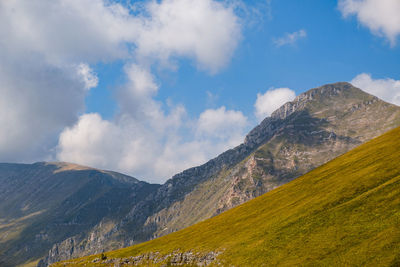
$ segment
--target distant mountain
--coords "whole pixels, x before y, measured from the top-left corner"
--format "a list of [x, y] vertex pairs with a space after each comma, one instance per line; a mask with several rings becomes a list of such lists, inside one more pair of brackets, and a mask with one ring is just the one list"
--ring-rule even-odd
[[248, 134], [243, 144], [225, 152], [203, 165], [189, 169], [174, 176], [144, 201], [132, 203], [131, 208], [121, 220], [115, 219], [109, 229], [98, 223], [86, 236], [78, 235], [53, 246], [42, 265], [73, 257], [97, 253], [105, 249], [128, 246], [170, 233], [211, 217], [263, 194], [296, 178], [363, 143], [395, 127], [400, 125], [400, 108], [366, 93], [348, 83], [335, 83], [312, 89], [298, 96], [295, 100], [284, 105], [263, 121]]
[[135, 178], [114, 172], [104, 171], [67, 163], [42, 163], [31, 164], [0, 164], [0, 266], [15, 266], [19, 264], [37, 261], [51, 249], [54, 243], [63, 241], [73, 236], [84, 236], [96, 225], [101, 225], [103, 229], [111, 229], [113, 220], [120, 219], [130, 210], [131, 206], [143, 200], [150, 194], [158, 189], [160, 185], [153, 185], [139, 181]]
[[[187, 264], [220, 264], [224, 266], [310, 266], [400, 266], [400, 208], [400, 128], [397, 128], [341, 156], [289, 183], [220, 215], [175, 233], [135, 246], [112, 252], [106, 252], [103, 261], [98, 255], [67, 262], [69, 266], [75, 266], [79, 260], [79, 266], [97, 261], [98, 266], [106, 263], [113, 264], [123, 262], [128, 265], [139, 264], [155, 266], [165, 266]], [[64, 266], [62, 263], [53, 266]]]

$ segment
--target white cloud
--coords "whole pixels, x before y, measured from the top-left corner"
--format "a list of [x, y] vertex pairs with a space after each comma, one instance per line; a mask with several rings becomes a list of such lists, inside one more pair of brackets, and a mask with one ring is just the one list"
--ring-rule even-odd
[[286, 45], [291, 45], [295, 43], [300, 39], [304, 38], [307, 36], [307, 32], [303, 29], [300, 30], [292, 33], [287, 33], [282, 37], [274, 39], [274, 44], [278, 47], [280, 47]]
[[135, 64], [125, 65], [125, 71], [129, 80], [129, 84], [128, 91], [133, 98], [138, 97], [142, 97], [151, 96], [157, 93], [158, 89], [158, 85], [155, 83], [154, 78], [150, 72], [150, 71]]
[[[72, 136], [80, 136], [91, 131], [84, 127], [91, 123], [100, 129], [98, 139], [109, 143], [114, 137], [127, 142], [134, 151], [140, 151], [140, 143], [143, 149], [160, 140], [172, 140], [174, 128], [181, 128], [185, 111], [181, 105], [171, 107], [167, 115], [163, 110], [163, 104], [154, 100], [159, 87], [150, 71], [153, 63], [177, 67], [174, 63], [178, 57], [186, 57], [192, 60], [198, 67], [211, 73], [217, 72], [229, 62], [241, 36], [241, 27], [233, 2], [208, 0], [180, 0], [146, 1], [134, 12], [119, 4], [104, 0], [45, 0], [41, 1], [17, 0], [0, 1], [0, 40], [8, 40], [0, 43], [0, 121], [3, 126], [0, 132], [0, 161], [29, 161], [46, 158], [57, 143], [59, 133], [66, 129], [61, 136], [57, 152], [60, 158], [67, 158], [78, 163], [97, 162], [101, 168], [105, 163], [97, 158], [101, 156], [90, 142], [82, 155], [74, 153], [76, 144], [71, 140]], [[126, 63], [125, 70], [129, 82], [118, 91], [119, 113], [114, 120], [106, 121], [92, 114], [78, 116], [84, 109], [84, 101], [87, 90], [97, 86], [99, 78], [89, 66], [101, 62], [106, 63], [123, 59]], [[131, 157], [126, 157], [118, 164], [116, 159], [106, 166], [129, 166], [119, 170], [134, 170], [138, 169], [128, 162]], [[145, 144], [144, 138], [153, 134], [155, 139]], [[113, 155], [109, 147], [101, 146], [109, 155]], [[133, 137], [125, 137], [132, 131], [138, 133]], [[167, 146], [161, 147], [154, 146], [167, 152]], [[178, 152], [186, 149], [174, 147]], [[156, 158], [157, 153], [148, 153]], [[173, 163], [169, 169], [176, 169]]]
[[[78, 162], [85, 164], [91, 165], [91, 162], [101, 166], [107, 164], [108, 160], [119, 158], [120, 149], [117, 145], [121, 139], [121, 135], [118, 128], [115, 127], [112, 123], [103, 120], [99, 114], [95, 113], [81, 115], [76, 125], [65, 130], [63, 132], [60, 136], [60, 141], [62, 152], [61, 158], [73, 162]], [[107, 157], [104, 156], [106, 153]]]
[[135, 32], [136, 20], [130, 15], [127, 9], [118, 4], [106, 3], [101, 0], [62, 1], [58, 0], [54, 1], [50, 0], [37, 1], [21, 0], [1, 1], [1, 36], [7, 36], [7, 48], [14, 52], [21, 51], [39, 54], [46, 62], [56, 65], [68, 63], [87, 62], [92, 63], [101, 60], [111, 60], [126, 57], [128, 53], [126, 44], [133, 41], [136, 36]]
[[370, 74], [363, 73], [356, 76], [350, 83], [359, 88], [388, 102], [398, 105], [400, 105], [400, 80], [395, 80], [390, 78], [378, 79], [373, 79]]
[[231, 138], [232, 134], [236, 134], [238, 129], [243, 129], [247, 124], [247, 118], [239, 111], [232, 110], [228, 110], [223, 106], [217, 109], [208, 109], [201, 113], [198, 120], [197, 127], [197, 132], [198, 136], [215, 136], [221, 138]]
[[226, 65], [236, 47], [237, 43], [240, 38], [240, 25], [234, 11], [233, 7], [223, 2], [208, 0], [165, 0], [160, 2], [152, 1], [145, 6], [147, 16], [141, 18], [141, 26], [138, 31], [138, 37], [135, 42], [137, 46], [137, 53], [139, 58], [144, 58], [154, 57], [164, 63], [170, 64], [169, 59], [173, 56], [183, 56], [195, 59], [200, 68], [206, 69], [213, 73], [217, 72], [221, 68]]
[[[154, 120], [145, 122], [134, 118], [126, 114], [117, 120], [109, 121], [102, 119], [99, 114], [88, 114], [82, 115], [77, 124], [64, 130], [59, 139], [58, 156], [59, 160], [75, 162], [104, 169], [110, 169], [132, 174], [138, 177], [154, 182], [163, 182], [174, 174], [187, 168], [203, 163], [227, 149], [239, 144], [243, 139], [247, 120], [240, 112], [226, 110], [222, 108], [215, 111], [220, 118], [212, 118], [207, 115], [201, 117], [198, 122], [185, 120], [185, 110], [174, 110], [160, 119], [175, 121], [165, 126], [156, 124], [163, 121]], [[182, 131], [198, 133], [203, 133], [193, 138], [186, 139]], [[216, 125], [214, 121], [219, 121], [223, 120], [228, 129], [223, 129], [223, 126]], [[190, 123], [193, 125], [193, 129], [187, 128]], [[161, 133], [159, 127], [164, 128]], [[211, 132], [213, 128], [217, 132]], [[221, 114], [220, 110], [225, 110]], [[209, 114], [210, 110], [205, 112]]]
[[132, 48], [138, 60], [147, 60], [151, 58], [167, 62], [174, 56], [184, 56], [194, 59], [199, 66], [212, 72], [216, 72], [227, 63], [236, 47], [241, 35], [241, 26], [234, 9], [235, 5], [213, 0], [172, 0], [140, 2], [140, 8], [136, 16], [131, 14], [129, 9], [119, 4], [103, 0], [62, 1], [58, 0], [31, 1], [27, 0], [10, 0], [0, 2], [0, 13], [1, 17], [0, 36], [7, 39], [6, 47], [12, 51], [22, 50], [28, 52], [38, 53], [48, 62], [55, 64], [106, 61], [128, 57]]
[[47, 159], [51, 156], [52, 150], [57, 143], [58, 135], [65, 126], [72, 125], [78, 119], [79, 115], [84, 109], [84, 100], [87, 89], [96, 85], [98, 80], [86, 62], [96, 62], [101, 60], [121, 58], [126, 52], [121, 45], [121, 38], [115, 35], [115, 29], [109, 29], [123, 15], [118, 15], [117, 6], [113, 5], [107, 7], [102, 5], [103, 1], [0, 1], [0, 40], [7, 40], [0, 43], [0, 122], [2, 126], [0, 133], [0, 161], [31, 161]]
[[83, 114], [75, 125], [65, 128], [60, 137], [57, 152], [57, 159], [64, 161], [77, 162], [82, 164], [104, 169], [111, 169], [131, 174], [143, 179], [154, 182], [163, 182], [174, 174], [187, 168], [203, 163], [227, 149], [239, 144], [243, 141], [247, 124], [247, 119], [240, 111], [228, 110], [224, 107], [216, 109], [209, 109], [200, 114], [198, 118], [188, 118], [185, 107], [171, 104], [165, 109], [162, 103], [156, 101], [153, 97], [159, 88], [153, 76], [145, 68], [134, 64], [126, 67], [125, 71], [129, 81], [121, 90], [119, 95], [120, 113], [112, 120], [105, 120], [98, 114]]
[[288, 88], [277, 88], [275, 89], [271, 89], [267, 91], [263, 94], [258, 93], [256, 101], [254, 105], [255, 109], [255, 114], [258, 119], [261, 120], [271, 115], [273, 111], [274, 111], [287, 102], [292, 101], [296, 96], [294, 91]]
[[79, 74], [83, 80], [85, 84], [85, 89], [89, 90], [90, 89], [98, 86], [98, 78], [96, 74], [93, 71], [88, 64], [84, 63], [80, 63], [77, 67], [78, 76]]
[[346, 18], [351, 15], [356, 15], [359, 22], [370, 29], [375, 34], [386, 37], [393, 46], [396, 42], [396, 38], [400, 33], [400, 1], [396, 0], [339, 0], [338, 8]]

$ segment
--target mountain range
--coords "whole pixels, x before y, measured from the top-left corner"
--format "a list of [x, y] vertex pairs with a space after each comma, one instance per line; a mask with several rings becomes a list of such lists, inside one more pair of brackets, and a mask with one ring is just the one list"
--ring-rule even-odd
[[152, 185], [122, 174], [64, 163], [38, 163], [29, 165], [0, 164], [0, 219], [0, 249], [2, 265], [35, 264], [43, 256], [38, 265], [43, 266], [59, 261], [128, 246], [166, 235], [217, 215], [283, 185], [395, 127], [400, 126], [400, 108], [366, 93], [348, 83], [334, 83], [312, 89], [300, 95], [293, 101], [285, 104], [264, 120], [247, 135], [243, 143], [200, 166], [188, 169], [174, 176], [162, 185]]
[[59, 263], [53, 266], [121, 266], [167, 266], [176, 265], [203, 266], [207, 265], [216, 266], [399, 266], [400, 262], [400, 164], [400, 127], [372, 140], [290, 182], [261, 196], [217, 216], [182, 230], [160, 238], [128, 248]]

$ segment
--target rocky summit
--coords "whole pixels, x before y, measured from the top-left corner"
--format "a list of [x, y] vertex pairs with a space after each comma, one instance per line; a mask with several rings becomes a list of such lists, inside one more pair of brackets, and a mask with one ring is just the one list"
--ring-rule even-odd
[[162, 185], [151, 185], [121, 174], [64, 163], [0, 164], [0, 219], [0, 249], [2, 266], [37, 262], [40, 257], [39, 267], [59, 261], [128, 246], [171, 233], [216, 215], [263, 194], [296, 178], [363, 143], [395, 127], [400, 125], [400, 107], [385, 102], [347, 83], [335, 83], [312, 89], [300, 95], [293, 101], [285, 104], [264, 120], [247, 135], [243, 143], [200, 166], [194, 167], [177, 174]]
[[400, 125], [400, 108], [385, 102], [347, 83], [343, 82], [326, 85], [312, 89], [300, 95], [293, 101], [285, 104], [273, 113], [271, 117], [266, 118], [246, 136], [244, 143], [223, 153], [217, 157], [200, 166], [188, 169], [174, 176], [143, 201], [131, 204], [130, 209], [122, 218], [114, 220], [106, 227], [100, 223], [95, 226], [85, 236], [79, 235], [72, 236], [64, 241], [54, 245], [43, 262], [43, 265], [62, 260], [127, 246], [165, 235], [211, 217], [265, 193], [296, 178], [363, 143], [395, 127]]

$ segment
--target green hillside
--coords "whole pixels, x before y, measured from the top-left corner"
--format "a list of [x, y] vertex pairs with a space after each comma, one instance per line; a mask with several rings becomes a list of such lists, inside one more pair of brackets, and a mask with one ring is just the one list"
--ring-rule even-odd
[[[400, 127], [372, 140], [287, 184], [217, 216], [182, 230], [151, 241], [127, 248], [105, 253], [107, 259], [101, 260], [99, 255], [92, 256], [58, 264], [55, 266], [72, 265], [103, 265], [121, 261], [160, 265], [167, 263], [182, 262], [194, 263], [203, 261], [207, 255], [210, 259], [211, 264], [242, 266], [268, 266], [272, 265], [287, 266], [307, 265], [312, 266], [400, 266]], [[212, 252], [221, 254], [212, 262]], [[131, 256], [143, 255], [135, 258]]]

